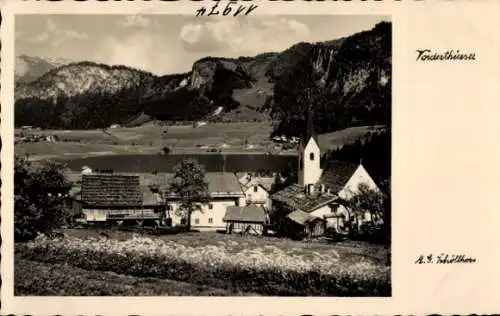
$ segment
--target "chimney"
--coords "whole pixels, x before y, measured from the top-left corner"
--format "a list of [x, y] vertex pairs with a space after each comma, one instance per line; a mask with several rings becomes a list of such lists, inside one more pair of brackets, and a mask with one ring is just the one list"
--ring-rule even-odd
[[321, 193], [325, 193], [326, 192], [325, 187], [325, 185], [324, 184], [320, 184], [320, 191]]
[[314, 186], [314, 184], [310, 184], [308, 185], [309, 187], [309, 194], [313, 194], [315, 189]]

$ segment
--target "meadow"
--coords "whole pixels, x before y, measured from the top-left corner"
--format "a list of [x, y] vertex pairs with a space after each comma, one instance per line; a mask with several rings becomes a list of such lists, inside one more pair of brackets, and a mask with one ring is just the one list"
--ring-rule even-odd
[[[196, 154], [207, 153], [212, 150], [220, 150], [228, 154], [260, 153], [285, 154], [295, 154], [295, 149], [285, 150], [276, 147], [269, 137], [272, 130], [272, 122], [242, 122], [238, 123], [212, 123], [196, 128], [190, 126], [163, 126], [148, 124], [139, 127], [106, 129], [108, 131], [96, 130], [45, 130], [31, 133], [48, 136], [56, 134], [60, 141], [54, 142], [39, 142], [17, 143], [15, 147], [16, 154], [29, 154], [32, 160], [56, 158], [78, 158], [105, 155], [134, 154], [156, 154], [161, 153], [164, 147], [168, 147], [171, 153], [178, 154]], [[319, 135], [318, 137], [322, 150], [333, 149], [356, 140], [373, 128], [372, 127], [362, 126]], [[20, 133], [20, 129], [15, 132]]]
[[16, 244], [15, 295], [101, 295], [207, 295], [228, 296], [249, 295], [294, 296], [390, 296], [390, 252], [388, 247], [351, 241], [330, 244], [311, 242], [301, 242], [278, 238], [229, 235], [213, 233], [191, 233], [153, 237], [141, 236], [133, 233], [108, 231], [108, 237], [102, 237], [97, 230], [65, 230], [65, 238], [56, 240], [42, 237], [32, 242]]

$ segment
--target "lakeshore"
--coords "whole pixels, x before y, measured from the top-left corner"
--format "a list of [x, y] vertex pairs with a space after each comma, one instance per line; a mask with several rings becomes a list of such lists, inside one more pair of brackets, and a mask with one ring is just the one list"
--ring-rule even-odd
[[[215, 123], [196, 128], [191, 126], [169, 126], [147, 125], [129, 128], [116, 128], [104, 130], [46, 130], [25, 132], [29, 134], [57, 137], [58, 141], [20, 142], [15, 144], [15, 152], [19, 155], [28, 155], [30, 160], [35, 161], [50, 159], [80, 159], [92, 157], [120, 155], [155, 155], [164, 154], [164, 149], [168, 147], [168, 154], [181, 155], [266, 155], [292, 156], [296, 154], [296, 148], [275, 143], [270, 138], [272, 127], [272, 122], [245, 122], [243, 123]], [[381, 128], [380, 126], [360, 126], [318, 135], [319, 141], [322, 151], [338, 148], [345, 144], [352, 143], [368, 132]], [[16, 129], [16, 135], [24, 132]]]

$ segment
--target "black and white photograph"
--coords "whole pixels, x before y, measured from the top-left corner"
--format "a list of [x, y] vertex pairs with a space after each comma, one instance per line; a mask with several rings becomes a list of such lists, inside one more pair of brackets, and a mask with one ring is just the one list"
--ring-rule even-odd
[[200, 17], [170, 14], [19, 14], [15, 15], [14, 64], [14, 246], [13, 283], [15, 296], [305, 296], [336, 297], [392, 297], [391, 260], [391, 230], [392, 24], [390, 15], [257, 15], [241, 17]]

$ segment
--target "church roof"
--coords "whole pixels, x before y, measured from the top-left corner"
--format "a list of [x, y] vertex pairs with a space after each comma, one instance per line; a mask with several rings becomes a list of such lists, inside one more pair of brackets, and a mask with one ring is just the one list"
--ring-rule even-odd
[[336, 200], [337, 196], [331, 193], [326, 192], [322, 193], [319, 192], [319, 188], [315, 188], [315, 193], [310, 194], [305, 192], [305, 188], [297, 184], [294, 184], [287, 187], [282, 190], [277, 192], [271, 196], [272, 200], [283, 203], [292, 209], [310, 213], [320, 207]]
[[329, 161], [327, 167], [323, 171], [318, 184], [323, 184], [334, 193], [338, 193], [345, 186], [356, 170], [359, 166], [358, 164], [354, 164], [349, 162], [341, 161]]

